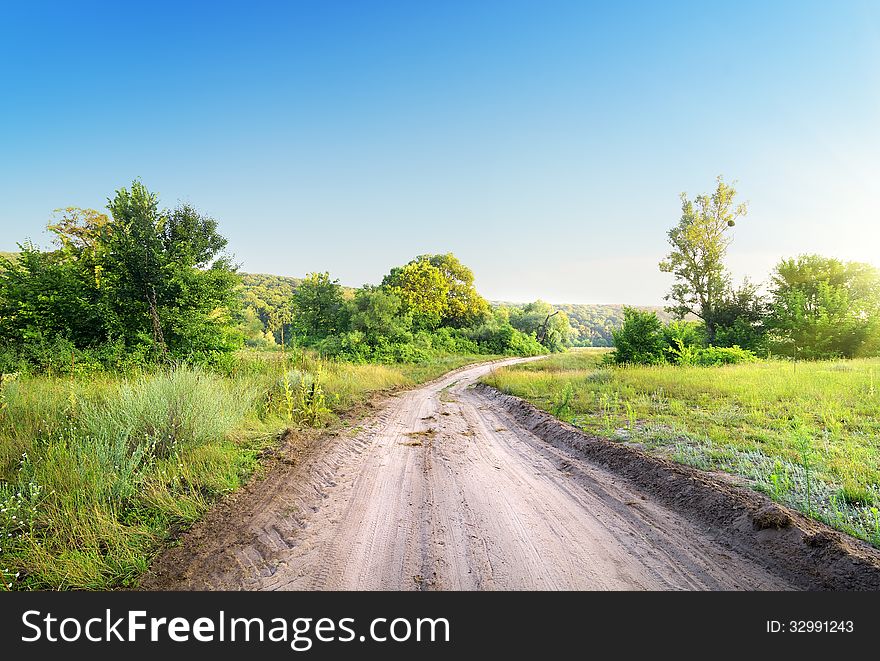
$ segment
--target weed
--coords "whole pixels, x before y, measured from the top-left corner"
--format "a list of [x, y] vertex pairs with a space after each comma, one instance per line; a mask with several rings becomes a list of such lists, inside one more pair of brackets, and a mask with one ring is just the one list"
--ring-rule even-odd
[[574, 394], [574, 389], [571, 383], [566, 383], [559, 399], [554, 405], [552, 409], [553, 416], [563, 420], [570, 420], [571, 414], [571, 401]]

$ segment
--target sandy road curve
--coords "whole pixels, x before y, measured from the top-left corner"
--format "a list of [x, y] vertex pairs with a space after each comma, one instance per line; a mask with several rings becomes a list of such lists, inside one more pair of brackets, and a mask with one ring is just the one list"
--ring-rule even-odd
[[536, 438], [470, 386], [497, 364], [469, 367], [388, 400], [369, 423], [347, 436], [340, 436], [302, 470], [285, 481], [267, 484], [242, 518], [244, 529], [204, 534], [197, 552], [164, 587], [279, 590], [312, 589], [784, 589], [792, 586], [714, 541], [718, 535], [653, 502], [615, 475]]

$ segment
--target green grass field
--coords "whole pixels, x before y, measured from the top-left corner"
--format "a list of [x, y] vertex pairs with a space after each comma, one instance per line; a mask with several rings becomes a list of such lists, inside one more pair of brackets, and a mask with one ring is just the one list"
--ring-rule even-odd
[[100, 373], [69, 378], [5, 375], [0, 384], [0, 578], [3, 589], [108, 589], [133, 585], [168, 539], [200, 517], [216, 499], [240, 486], [258, 468], [260, 451], [276, 443], [284, 429], [318, 428], [338, 424], [338, 417], [374, 393], [408, 386], [431, 379], [457, 366], [493, 358], [489, 356], [449, 356], [427, 363], [411, 365], [361, 365], [320, 360], [308, 353], [240, 352], [231, 371], [224, 375], [185, 368], [114, 376]]
[[593, 434], [624, 442], [637, 443], [651, 451], [702, 469], [732, 473], [746, 479], [752, 487], [831, 525], [880, 547], [880, 359], [798, 363], [772, 361], [712, 368], [664, 366], [650, 367], [610, 367], [602, 364], [603, 351], [586, 350], [557, 355], [534, 363], [496, 370], [484, 380], [504, 392], [520, 396]]

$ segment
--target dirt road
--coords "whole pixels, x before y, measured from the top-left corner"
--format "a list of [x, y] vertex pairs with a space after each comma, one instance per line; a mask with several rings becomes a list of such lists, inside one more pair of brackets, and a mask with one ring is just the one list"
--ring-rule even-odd
[[704, 528], [655, 503], [620, 478], [570, 453], [540, 441], [472, 387], [473, 382], [498, 364], [470, 367], [387, 400], [367, 425], [338, 437], [292, 469], [257, 486], [247, 499], [195, 532], [159, 566], [159, 575], [145, 586], [184, 589], [312, 590], [317, 589], [782, 589], [792, 586], [716, 542], [718, 532]]

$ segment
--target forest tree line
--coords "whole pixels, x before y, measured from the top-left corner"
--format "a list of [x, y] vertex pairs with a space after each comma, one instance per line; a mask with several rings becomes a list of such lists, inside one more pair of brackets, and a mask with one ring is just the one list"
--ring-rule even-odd
[[177, 362], [214, 365], [224, 363], [235, 350], [244, 346], [294, 345], [312, 347], [325, 356], [357, 361], [423, 361], [444, 353], [534, 355], [566, 348], [573, 332], [566, 316], [540, 301], [524, 305], [491, 306], [474, 288], [473, 273], [452, 254], [423, 255], [390, 270], [381, 283], [354, 289], [342, 286], [327, 273], [311, 273], [300, 279], [239, 273], [216, 222], [189, 205], [162, 210], [157, 196], [137, 180], [108, 199], [107, 212], [72, 207], [59, 211], [49, 228], [54, 246], [46, 250], [26, 241], [19, 252], [0, 255], [0, 374], [26, 370], [82, 371]]

